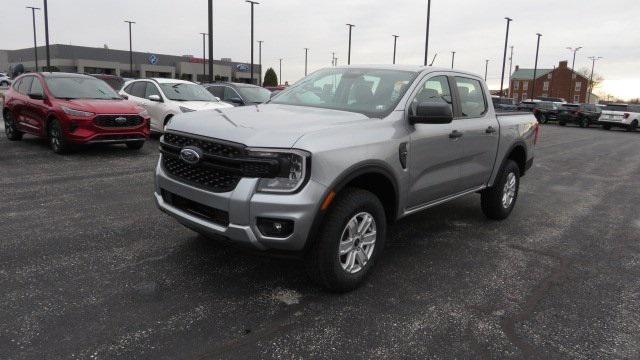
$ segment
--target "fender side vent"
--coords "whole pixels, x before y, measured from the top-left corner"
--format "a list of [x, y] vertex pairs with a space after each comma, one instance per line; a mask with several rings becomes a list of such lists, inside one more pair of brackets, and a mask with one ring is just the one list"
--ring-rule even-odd
[[405, 143], [401, 143], [399, 147], [399, 160], [403, 169], [407, 170], [407, 165], [408, 149], [406, 141]]

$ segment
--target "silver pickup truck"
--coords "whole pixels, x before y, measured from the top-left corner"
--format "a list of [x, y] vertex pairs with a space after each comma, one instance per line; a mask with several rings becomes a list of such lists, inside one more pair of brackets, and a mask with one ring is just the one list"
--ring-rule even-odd
[[387, 223], [467, 194], [480, 193], [483, 214], [499, 221], [508, 217], [517, 201], [520, 179], [532, 165], [539, 128], [533, 114], [495, 114], [489, 91], [482, 78], [474, 74], [431, 67], [405, 66], [349, 66], [319, 70], [279, 94], [266, 104], [178, 115], [168, 123], [160, 147], [161, 153], [156, 172], [155, 198], [159, 208], [193, 230], [206, 236], [220, 236], [266, 251], [295, 253], [303, 258], [311, 276], [319, 284], [332, 291], [348, 291], [361, 284], [384, 249]]

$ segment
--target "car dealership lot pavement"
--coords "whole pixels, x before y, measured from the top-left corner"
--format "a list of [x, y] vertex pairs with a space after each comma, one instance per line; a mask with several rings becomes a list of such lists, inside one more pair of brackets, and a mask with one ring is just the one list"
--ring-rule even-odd
[[498, 224], [482, 217], [478, 196], [466, 197], [406, 219], [390, 230], [391, 240], [377, 269], [364, 287], [345, 295], [324, 293], [309, 282], [300, 263], [250, 254], [227, 244], [201, 238], [156, 209], [152, 199], [154, 166], [157, 160], [157, 139], [148, 142], [140, 153], [119, 146], [95, 147], [67, 156], [54, 155], [42, 141], [29, 137], [11, 144], [0, 131], [0, 347], [0, 358], [262, 358], [375, 357], [384, 358], [519, 357], [640, 358], [640, 134], [550, 125], [544, 127], [534, 167], [523, 180], [519, 201], [511, 218]]

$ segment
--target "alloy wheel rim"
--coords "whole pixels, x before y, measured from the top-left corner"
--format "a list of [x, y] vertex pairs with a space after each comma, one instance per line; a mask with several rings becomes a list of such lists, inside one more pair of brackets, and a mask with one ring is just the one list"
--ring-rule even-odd
[[515, 198], [516, 194], [517, 181], [515, 174], [512, 172], [508, 174], [503, 190], [502, 204], [505, 209], [508, 209], [512, 204]]
[[361, 212], [352, 217], [347, 223], [342, 233], [339, 244], [338, 252], [338, 256], [342, 269], [349, 274], [355, 274], [361, 271], [370, 260], [374, 250], [377, 238], [377, 229], [374, 217], [369, 212]]
[[10, 119], [5, 119], [5, 133], [8, 137], [9, 136], [13, 135], [13, 129], [12, 125], [9, 120]]
[[51, 142], [52, 146], [54, 149], [58, 149], [60, 144], [59, 135], [58, 129], [54, 126], [51, 131]]

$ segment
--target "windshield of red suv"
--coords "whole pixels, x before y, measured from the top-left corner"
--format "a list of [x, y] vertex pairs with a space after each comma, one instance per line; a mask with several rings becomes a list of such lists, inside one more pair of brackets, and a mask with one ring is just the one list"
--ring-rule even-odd
[[95, 78], [73, 77], [46, 77], [45, 81], [50, 92], [55, 98], [66, 99], [96, 99], [103, 100], [122, 99], [108, 84], [101, 80]]
[[314, 107], [331, 109], [361, 113], [369, 117], [385, 117], [393, 110], [419, 73], [409, 71], [355, 68], [332, 68], [318, 71], [275, 96], [269, 103]]
[[190, 83], [161, 83], [160, 86], [166, 97], [174, 101], [198, 101], [217, 102], [216, 98], [202, 86]]

